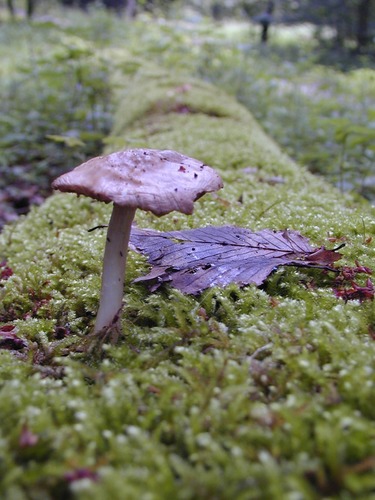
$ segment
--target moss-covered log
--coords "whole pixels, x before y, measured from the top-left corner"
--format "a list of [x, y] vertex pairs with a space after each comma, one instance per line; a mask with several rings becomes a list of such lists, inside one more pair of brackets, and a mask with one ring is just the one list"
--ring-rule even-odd
[[[98, 301], [105, 232], [86, 230], [108, 222], [110, 206], [69, 195], [56, 194], [14, 226], [7, 226], [0, 239], [0, 253], [14, 273], [0, 282], [0, 321], [27, 345], [16, 352], [0, 351], [0, 489], [2, 498], [60, 498], [70, 493], [75, 498], [107, 499], [288, 498], [369, 498], [375, 487], [374, 389], [375, 319], [374, 302], [338, 299], [332, 290], [334, 277], [316, 270], [285, 269], [275, 272], [262, 289], [256, 287], [211, 289], [194, 298], [167, 287], [154, 295], [131, 281], [148, 269], [144, 258], [129, 253], [128, 292], [123, 318], [127, 335], [118, 345], [105, 349], [104, 359], [93, 359], [76, 349], [91, 329]], [[298, 230], [315, 244], [334, 247], [345, 241], [342, 265], [373, 266], [374, 209], [364, 202], [348, 198], [286, 157], [242, 106], [209, 84], [135, 63], [131, 74], [121, 74], [116, 123], [107, 150], [129, 147], [171, 148], [202, 160], [220, 171], [226, 186], [219, 194], [206, 196], [197, 203], [193, 216], [171, 214], [160, 219], [148, 214], [137, 214], [138, 226], [166, 230], [211, 225], [234, 224], [257, 230], [265, 228]]]

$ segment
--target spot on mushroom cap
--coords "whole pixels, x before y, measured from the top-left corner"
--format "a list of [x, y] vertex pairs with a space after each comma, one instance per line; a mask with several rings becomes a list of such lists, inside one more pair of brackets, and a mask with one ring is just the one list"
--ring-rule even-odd
[[113, 202], [118, 205], [141, 209], [152, 212], [157, 215], [163, 215], [175, 210], [190, 215], [193, 211], [193, 202], [208, 192], [215, 191], [223, 187], [222, 179], [212, 168], [195, 159], [186, 156], [177, 152], [168, 150], [140, 149], [133, 149], [118, 152], [103, 156], [96, 157], [80, 165], [71, 171], [57, 178], [52, 184], [52, 188], [65, 192], [71, 192], [91, 197], [104, 202]]

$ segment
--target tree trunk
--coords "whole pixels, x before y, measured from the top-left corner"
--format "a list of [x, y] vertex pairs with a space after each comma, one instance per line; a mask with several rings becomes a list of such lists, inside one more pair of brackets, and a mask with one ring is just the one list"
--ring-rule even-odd
[[268, 39], [268, 33], [269, 23], [267, 22], [262, 22], [261, 43], [267, 43]]
[[267, 43], [268, 39], [268, 30], [270, 25], [272, 21], [272, 15], [274, 8], [274, 2], [273, 0], [269, 0], [266, 11], [262, 14], [260, 16], [260, 23], [262, 27], [261, 38], [261, 42], [265, 44]]
[[15, 14], [14, 3], [13, 5], [13, 0], [7, 0], [7, 6], [10, 13], [13, 18]]
[[136, 17], [137, 4], [136, 0], [127, 0], [126, 7], [126, 17], [130, 19], [132, 19]]
[[35, 0], [27, 0], [26, 5], [26, 10], [27, 18], [30, 19], [31, 19], [34, 12], [35, 6]]
[[369, 31], [369, 24], [371, 5], [371, 0], [361, 0], [359, 3], [357, 13], [357, 47], [358, 51], [359, 51], [368, 44], [370, 38]]

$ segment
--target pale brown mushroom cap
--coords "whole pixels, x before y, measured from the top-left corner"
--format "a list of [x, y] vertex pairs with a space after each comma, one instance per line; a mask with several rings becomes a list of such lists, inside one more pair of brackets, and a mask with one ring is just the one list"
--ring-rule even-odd
[[167, 150], [163, 151], [151, 149], [132, 149], [94, 158], [80, 165], [71, 171], [57, 178], [52, 184], [52, 188], [65, 192], [71, 192], [88, 196], [104, 202], [113, 202], [117, 205], [143, 209], [160, 216], [175, 210], [190, 215], [193, 211], [193, 202], [206, 193], [216, 191], [224, 186], [219, 175], [210, 167], [197, 160], [174, 151]]

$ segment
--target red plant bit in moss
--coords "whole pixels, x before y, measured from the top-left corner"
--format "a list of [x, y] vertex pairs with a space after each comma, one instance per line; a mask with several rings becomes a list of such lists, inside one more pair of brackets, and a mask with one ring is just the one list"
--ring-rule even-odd
[[358, 300], [362, 302], [366, 300], [373, 300], [375, 291], [374, 286], [370, 278], [368, 278], [365, 285], [358, 284], [355, 280], [358, 274], [372, 275], [372, 271], [370, 268], [360, 265], [358, 261], [355, 261], [355, 267], [343, 266], [340, 270], [340, 272], [335, 279], [335, 283], [334, 292], [336, 296], [341, 298], [346, 301], [351, 300]]
[[343, 287], [334, 289], [336, 296], [342, 298], [347, 302], [349, 300], [358, 300], [362, 302], [366, 300], [373, 300], [374, 298], [375, 289], [372, 281], [368, 278], [365, 286], [359, 285], [353, 281], [350, 288]]
[[54, 338], [58, 340], [63, 340], [61, 339], [65, 338], [71, 334], [71, 331], [70, 326], [67, 322], [64, 326], [56, 326], [54, 332]]
[[26, 448], [34, 446], [38, 443], [39, 439], [38, 435], [34, 434], [29, 428], [26, 424], [24, 424], [21, 431], [18, 443], [21, 448]]
[[344, 266], [341, 269], [340, 274], [337, 278], [338, 281], [349, 280], [353, 280], [356, 276], [358, 274], [363, 274], [372, 275], [372, 271], [370, 268], [360, 265], [358, 261], [355, 261], [356, 267]]
[[[31, 310], [26, 313], [23, 317], [23, 319], [27, 319], [32, 318], [37, 316], [39, 310], [43, 307], [47, 305], [50, 301], [52, 297], [49, 293], [44, 297], [43, 298], [39, 297], [37, 291], [33, 290], [34, 289], [29, 289], [29, 298], [33, 301], [33, 305]], [[49, 282], [47, 281], [42, 284], [46, 286]]]
[[13, 350], [20, 350], [27, 347], [27, 342], [16, 335], [17, 329], [14, 325], [2, 325], [0, 328], [0, 349]]
[[86, 479], [90, 480], [94, 482], [98, 481], [99, 477], [97, 473], [94, 471], [88, 468], [78, 468], [74, 470], [69, 472], [64, 475], [65, 480], [69, 482], [70, 483], [81, 480]]
[[9, 267], [6, 265], [6, 261], [4, 260], [0, 262], [0, 281], [3, 280], [5, 281], [6, 280], [11, 276], [13, 275], [13, 270]]
[[363, 266], [361, 266], [357, 260], [355, 261], [356, 267], [354, 268], [356, 273], [362, 273], [370, 275], [372, 275], [372, 271], [370, 268]]
[[172, 111], [176, 113], [183, 114], [187, 114], [191, 112], [191, 110], [187, 105], [179, 104], [175, 106]]

